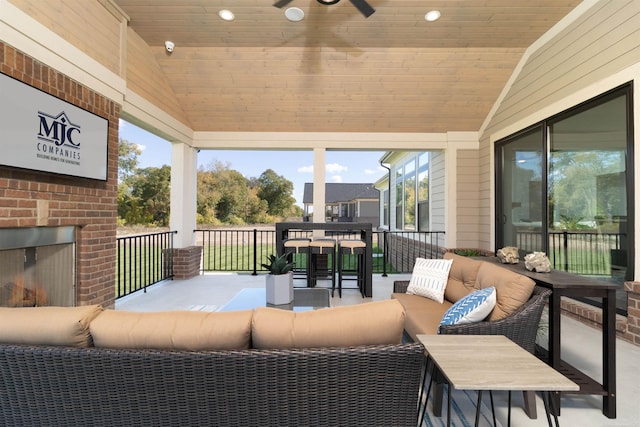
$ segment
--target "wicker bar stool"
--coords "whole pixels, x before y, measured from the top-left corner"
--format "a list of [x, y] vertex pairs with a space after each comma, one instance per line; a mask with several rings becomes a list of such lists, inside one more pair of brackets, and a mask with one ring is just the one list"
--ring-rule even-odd
[[310, 258], [309, 245], [312, 239], [306, 238], [292, 238], [284, 241], [283, 244], [285, 252], [289, 254], [287, 258], [289, 261], [294, 263], [293, 274], [294, 278], [302, 278], [306, 280], [308, 287], [309, 280]]
[[[365, 273], [364, 268], [365, 264], [364, 260], [366, 244], [363, 240], [347, 239], [343, 240], [339, 240], [337, 252], [338, 258], [338, 288], [339, 296], [342, 297], [342, 280], [355, 280], [357, 283], [357, 287], [363, 295], [364, 285], [364, 277]], [[355, 266], [351, 268], [351, 258], [355, 257]], [[345, 256], [348, 262], [345, 264]]]
[[336, 240], [328, 238], [318, 238], [320, 239], [315, 239], [309, 243], [310, 265], [308, 287], [315, 287], [317, 283], [318, 278], [325, 278], [330, 277], [331, 283], [332, 295], [335, 288], [336, 256]]

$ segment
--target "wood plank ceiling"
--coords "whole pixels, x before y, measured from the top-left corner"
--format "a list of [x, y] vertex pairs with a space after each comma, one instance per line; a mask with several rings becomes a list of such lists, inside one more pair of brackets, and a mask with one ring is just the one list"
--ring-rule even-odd
[[[130, 26], [150, 47], [194, 131], [403, 132], [478, 131], [526, 48], [574, 8], [580, 0], [536, 0], [526, 1], [500, 0], [369, 0], [376, 12], [366, 19], [346, 0], [330, 6], [320, 4], [313, 0], [293, 0], [288, 6], [303, 9], [306, 18], [299, 22], [290, 22], [285, 18], [284, 9], [274, 8], [270, 0], [114, 0], [130, 17]], [[227, 22], [219, 18], [218, 11], [229, 8], [235, 15], [235, 20]], [[425, 12], [438, 9], [442, 15], [436, 22], [426, 22]], [[163, 49], [166, 39], [175, 42], [175, 49], [170, 55]]]

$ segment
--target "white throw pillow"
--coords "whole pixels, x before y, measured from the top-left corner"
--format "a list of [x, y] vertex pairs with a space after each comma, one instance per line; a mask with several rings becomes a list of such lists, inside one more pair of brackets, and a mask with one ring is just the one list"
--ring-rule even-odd
[[418, 295], [432, 299], [440, 303], [444, 302], [444, 295], [452, 262], [452, 259], [432, 259], [416, 258], [416, 259], [410, 282], [407, 288], [407, 294], [413, 294]]
[[494, 287], [488, 287], [483, 289], [472, 292], [458, 301], [452, 306], [445, 313], [440, 323], [442, 325], [447, 325], [464, 324], [478, 322], [483, 320], [489, 315], [496, 305], [496, 292]]

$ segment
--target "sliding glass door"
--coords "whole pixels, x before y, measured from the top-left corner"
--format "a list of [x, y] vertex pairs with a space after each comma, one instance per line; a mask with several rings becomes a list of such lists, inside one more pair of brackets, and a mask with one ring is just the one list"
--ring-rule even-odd
[[633, 150], [631, 112], [631, 85], [627, 85], [544, 121], [533, 127], [496, 143], [496, 249], [506, 246], [517, 246], [521, 255], [535, 251], [544, 251], [550, 259], [553, 268], [613, 281], [621, 285], [617, 307], [626, 311], [626, 292], [621, 288], [625, 280], [632, 280], [633, 240], [633, 164]]

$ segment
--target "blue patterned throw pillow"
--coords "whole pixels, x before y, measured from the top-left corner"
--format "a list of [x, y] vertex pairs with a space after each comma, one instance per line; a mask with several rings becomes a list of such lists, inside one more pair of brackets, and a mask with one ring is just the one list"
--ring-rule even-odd
[[496, 305], [496, 292], [494, 287], [490, 287], [475, 291], [460, 299], [450, 307], [444, 315], [440, 323], [442, 325], [450, 325], [472, 323], [481, 321], [488, 316]]

